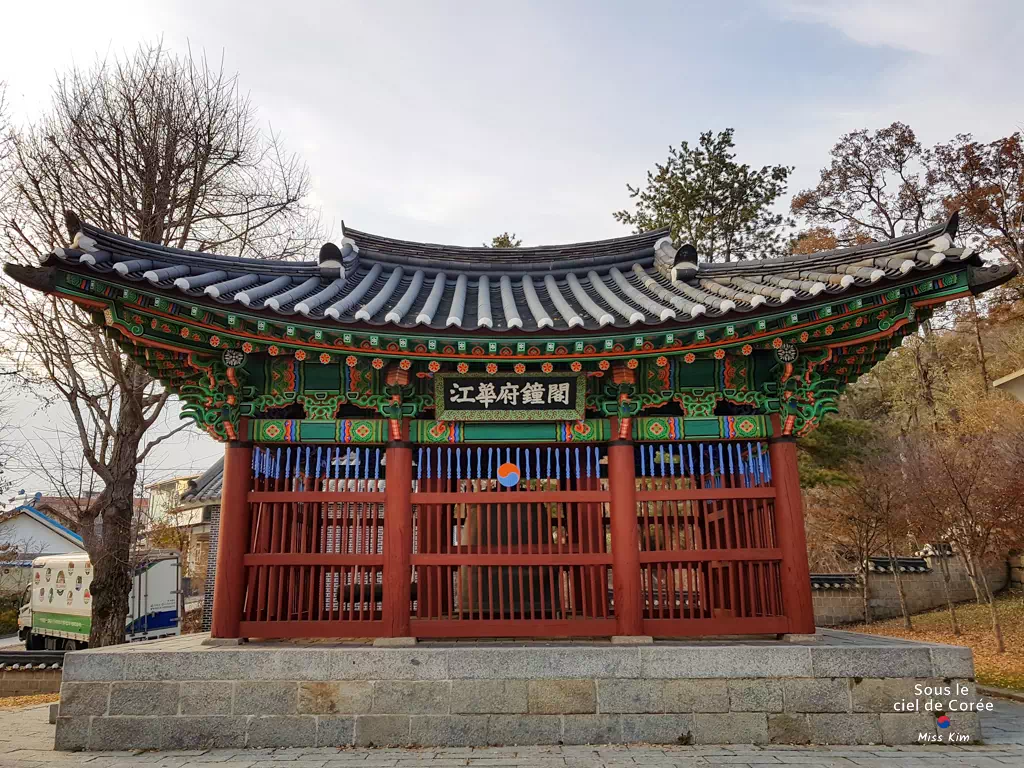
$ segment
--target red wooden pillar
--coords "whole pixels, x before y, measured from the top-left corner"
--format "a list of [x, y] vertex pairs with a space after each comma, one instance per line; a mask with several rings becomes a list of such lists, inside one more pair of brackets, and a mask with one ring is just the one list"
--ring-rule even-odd
[[386, 449], [384, 544], [384, 587], [382, 613], [385, 630], [390, 637], [410, 636], [411, 575], [411, 553], [413, 542], [412, 507], [411, 503], [412, 481], [412, 446], [408, 439], [409, 419], [403, 419], [401, 423], [401, 438], [388, 442]]
[[[225, 447], [225, 454], [211, 630], [211, 638], [239, 638], [245, 596], [245, 573], [243, 559], [249, 548], [250, 534], [250, 514], [248, 496], [252, 480], [252, 444], [247, 441], [230, 441]], [[241, 435], [247, 438], [247, 423], [243, 418], [239, 428]]]
[[782, 558], [781, 571], [783, 606], [789, 625], [789, 632], [797, 634], [813, 634], [815, 630], [806, 541], [797, 459], [796, 438], [792, 435], [783, 435], [779, 416], [771, 416], [774, 437], [769, 440], [769, 452], [773, 482], [776, 491], [775, 506], [776, 522]]
[[[608, 471], [610, 498], [610, 523], [613, 575], [614, 603], [618, 635], [643, 635], [642, 603], [637, 515], [634, 446], [632, 439], [615, 439], [608, 444]], [[612, 419], [612, 434], [618, 434], [618, 419]]]

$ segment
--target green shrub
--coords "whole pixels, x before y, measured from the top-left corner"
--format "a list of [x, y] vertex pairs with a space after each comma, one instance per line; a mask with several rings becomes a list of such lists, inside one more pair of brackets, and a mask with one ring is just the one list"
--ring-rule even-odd
[[18, 609], [5, 608], [0, 610], [0, 635], [7, 635], [16, 633], [18, 629]]

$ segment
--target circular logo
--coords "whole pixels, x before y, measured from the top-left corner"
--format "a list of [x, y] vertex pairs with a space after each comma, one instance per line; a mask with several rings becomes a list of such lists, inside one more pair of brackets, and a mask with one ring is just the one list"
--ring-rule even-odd
[[516, 486], [519, 482], [520, 478], [520, 469], [515, 463], [507, 462], [499, 466], [497, 472], [497, 477], [500, 484], [504, 487], [508, 488]]
[[799, 356], [799, 351], [796, 345], [789, 343], [785, 343], [777, 349], [775, 354], [777, 359], [781, 362], [786, 363], [794, 363]]
[[936, 722], [939, 727], [943, 729], [948, 729], [950, 726], [950, 719], [946, 715], [942, 714], [936, 718]]

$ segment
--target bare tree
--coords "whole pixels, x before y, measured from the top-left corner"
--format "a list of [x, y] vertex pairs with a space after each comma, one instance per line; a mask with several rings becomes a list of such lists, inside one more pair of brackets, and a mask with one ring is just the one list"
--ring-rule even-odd
[[939, 561], [942, 578], [942, 583], [944, 596], [950, 620], [951, 631], [954, 636], [960, 636], [961, 632], [956, 612], [955, 605], [951, 598], [950, 587], [951, 576], [949, 566], [949, 559], [945, 552], [940, 551], [935, 558]]
[[905, 622], [909, 628], [910, 622], [903, 585], [896, 558], [901, 545], [908, 539], [910, 513], [908, 507], [907, 483], [897, 442], [876, 431], [869, 436], [862, 436], [857, 447], [849, 450], [832, 482], [808, 490], [809, 509], [824, 540], [831, 540], [833, 549], [856, 561], [862, 568], [862, 599], [865, 622], [870, 624], [873, 618], [870, 608], [869, 559], [882, 552], [887, 554], [893, 567], [893, 575]]
[[990, 143], [977, 142], [970, 134], [958, 134], [951, 142], [936, 145], [928, 154], [928, 181], [940, 191], [947, 210], [960, 210], [963, 233], [973, 240], [973, 244], [997, 252], [1014, 264], [1024, 268], [1024, 138], [1019, 131]]
[[[906, 504], [905, 491], [906, 479], [900, 472], [900, 466], [886, 467], [886, 472], [890, 477], [880, 481], [887, 491], [875, 494], [882, 507], [881, 511], [882, 521], [882, 538], [885, 552], [888, 558], [897, 593], [905, 628], [911, 630], [913, 626], [908, 607], [898, 558], [901, 545], [909, 541], [909, 511]], [[896, 479], [893, 474], [899, 475], [895, 483], [889, 481]]]
[[963, 562], [977, 593], [989, 605], [993, 631], [999, 652], [1005, 651], [1000, 620], [983, 564], [990, 557], [1002, 557], [1012, 544], [1021, 540], [1020, 528], [1024, 518], [1024, 449], [1015, 425], [1004, 424], [979, 433], [918, 435], [913, 447], [913, 485], [930, 507], [934, 524], [943, 528]]
[[[77, 234], [78, 217], [64, 215], [70, 209], [92, 224], [143, 241], [197, 250], [261, 257], [291, 257], [302, 253], [318, 239], [318, 224], [304, 204], [310, 181], [305, 166], [283, 150], [278, 136], [260, 130], [253, 105], [238, 89], [236, 77], [198, 57], [172, 55], [157, 43], [86, 69], [74, 68], [56, 82], [52, 106], [37, 122], [11, 135], [13, 149], [5, 192], [13, 201], [0, 235], [10, 259], [27, 263]], [[122, 643], [130, 589], [133, 503], [140, 463], [177, 429], [153, 432], [170, 396], [79, 308], [6, 282], [2, 297], [24, 350], [18, 361], [23, 380], [67, 404], [88, 470], [99, 480], [100, 493], [76, 514], [94, 568], [91, 646]], [[30, 272], [8, 264], [8, 273], [31, 282]]]
[[873, 618], [870, 606], [870, 585], [867, 567], [869, 557], [875, 554], [882, 538], [883, 522], [873, 505], [863, 503], [863, 496], [868, 489], [856, 483], [834, 486], [818, 489], [808, 494], [809, 512], [820, 522], [824, 524], [825, 536], [831, 541], [833, 548], [861, 566], [861, 593], [864, 622], [870, 624]]
[[792, 213], [805, 218], [817, 240], [827, 244], [829, 239], [820, 237], [822, 232], [834, 231], [834, 244], [844, 246], [872, 240], [886, 240], [923, 229], [937, 216], [936, 197], [926, 182], [922, 148], [912, 129], [906, 124], [895, 122], [889, 126], [872, 132], [865, 129], [854, 131], [842, 136], [831, 151], [831, 165], [821, 171], [818, 186], [795, 194], [791, 204]]

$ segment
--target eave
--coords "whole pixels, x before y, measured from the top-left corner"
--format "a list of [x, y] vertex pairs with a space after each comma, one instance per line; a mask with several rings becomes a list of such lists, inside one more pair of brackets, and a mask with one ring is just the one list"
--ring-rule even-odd
[[341, 248], [325, 244], [320, 262], [274, 262], [197, 253], [130, 240], [82, 224], [71, 247], [53, 249], [43, 264], [157, 298], [169, 304], [182, 303], [287, 326], [310, 326], [353, 333], [403, 335], [409, 338], [529, 337], [533, 339], [646, 334], [722, 321], [733, 324], [814, 305], [928, 273], [939, 274], [964, 265], [982, 265], [970, 250], [952, 247], [956, 217], [946, 223], [897, 240], [822, 253], [726, 264], [668, 266], [679, 253], [662, 231], [582, 244], [518, 249], [457, 248], [392, 240], [349, 230]]

